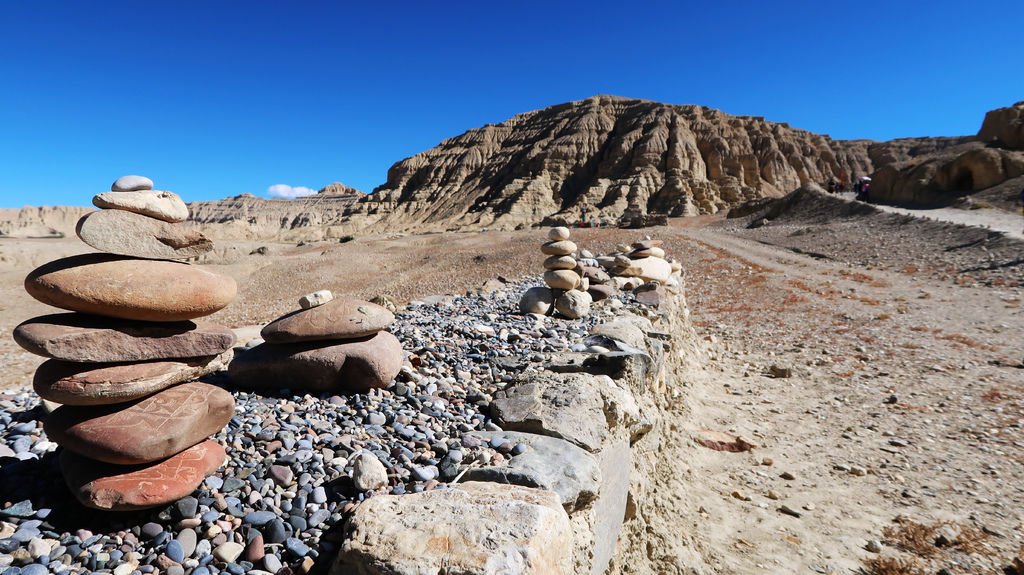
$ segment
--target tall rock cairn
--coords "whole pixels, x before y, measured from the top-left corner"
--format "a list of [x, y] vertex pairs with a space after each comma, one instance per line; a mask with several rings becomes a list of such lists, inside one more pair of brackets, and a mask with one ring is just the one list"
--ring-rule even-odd
[[240, 354], [230, 365], [229, 374], [233, 386], [246, 389], [297, 390], [328, 391], [338, 393], [364, 393], [372, 389], [386, 387], [401, 369], [405, 354], [398, 339], [386, 330], [395, 319], [391, 311], [380, 305], [352, 298], [335, 298], [329, 290], [321, 290], [302, 297], [299, 301], [300, 309], [290, 312], [266, 325], [260, 332], [264, 342]]
[[102, 209], [82, 217], [77, 226], [78, 238], [102, 253], [86, 253], [49, 262], [31, 272], [25, 280], [25, 291], [43, 303], [71, 311], [33, 318], [16, 327], [13, 338], [27, 351], [49, 358], [35, 371], [33, 387], [43, 399], [61, 404], [46, 419], [44, 428], [50, 439], [63, 446], [59, 461], [67, 485], [84, 506], [105, 510], [133, 510], [168, 504], [193, 492], [206, 476], [214, 472], [226, 459], [225, 449], [208, 437], [223, 428], [234, 414], [234, 398], [224, 389], [192, 380], [227, 367], [235, 339], [232, 331], [216, 324], [190, 321], [219, 311], [233, 300], [238, 289], [234, 280], [175, 260], [192, 258], [212, 249], [212, 242], [185, 224], [189, 209], [175, 193], [152, 190], [152, 180], [139, 176], [125, 176], [114, 182], [110, 192], [96, 195], [92, 202]]
[[582, 268], [575, 257], [577, 250], [576, 244], [570, 240], [570, 230], [565, 227], [554, 227], [549, 230], [548, 237], [549, 241], [541, 246], [542, 253], [549, 256], [544, 262], [545, 272], [543, 278], [547, 287], [535, 287], [527, 290], [522, 297], [519, 305], [521, 313], [531, 313], [550, 315], [556, 311], [561, 315], [570, 319], [576, 319], [589, 314], [592, 297], [588, 292], [589, 280], [581, 275]]

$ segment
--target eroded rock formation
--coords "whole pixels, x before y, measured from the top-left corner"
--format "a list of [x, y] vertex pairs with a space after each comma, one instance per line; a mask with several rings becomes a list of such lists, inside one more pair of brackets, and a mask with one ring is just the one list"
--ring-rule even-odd
[[[354, 188], [335, 182], [323, 188], [315, 195], [291, 199], [265, 199], [247, 193], [221, 200], [190, 203], [191, 219], [215, 237], [239, 239], [320, 239], [337, 238], [361, 230], [369, 221], [365, 207], [359, 209], [359, 202], [367, 195]], [[358, 212], [361, 216], [354, 220], [351, 216]]]
[[518, 115], [502, 123], [474, 129], [396, 164], [389, 171], [387, 181], [372, 196], [388, 213], [383, 220], [397, 225], [436, 227], [512, 227], [544, 221], [617, 220], [632, 203], [644, 210], [677, 216], [710, 213], [758, 197], [779, 196], [809, 181], [844, 180], [873, 170], [868, 141], [838, 141], [758, 117], [734, 116], [702, 106], [668, 104], [609, 96], [599, 96]]
[[0, 208], [0, 237], [37, 238], [57, 238], [74, 235], [77, 222], [84, 215], [93, 211], [94, 208], [63, 206], [26, 207], [20, 209]]
[[945, 139], [948, 145], [934, 147], [881, 166], [873, 175], [871, 199], [879, 201], [923, 205], [938, 205], [952, 202], [958, 198], [986, 190], [998, 189], [995, 196], [1006, 196], [1001, 203], [1012, 205], [1024, 181], [1013, 183], [1017, 179], [1024, 180], [1024, 101], [1011, 106], [988, 112], [976, 137]]

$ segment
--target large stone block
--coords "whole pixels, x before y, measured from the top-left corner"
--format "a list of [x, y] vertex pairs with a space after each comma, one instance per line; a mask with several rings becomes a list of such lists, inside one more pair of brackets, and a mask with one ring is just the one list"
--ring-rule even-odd
[[549, 436], [564, 439], [590, 452], [599, 451], [613, 429], [620, 426], [634, 427], [641, 419], [638, 407], [628, 391], [620, 387], [609, 376], [586, 373], [554, 373], [548, 372], [521, 378], [499, 393], [491, 404], [492, 417], [503, 429]]
[[506, 466], [498, 466], [470, 469], [463, 477], [470, 481], [488, 481], [548, 489], [558, 494], [567, 512], [572, 513], [587, 506], [597, 497], [601, 481], [600, 472], [596, 459], [585, 451], [563, 440], [535, 434], [501, 431], [497, 432], [476, 432], [470, 435], [486, 441], [498, 439], [525, 446], [525, 452], [512, 457]]
[[520, 574], [543, 575], [568, 575], [573, 572], [573, 543], [570, 523], [557, 495], [549, 491], [512, 485], [466, 482], [453, 488], [400, 496], [385, 495], [369, 498], [358, 506], [346, 525], [347, 535], [330, 575], [419, 575], [447, 573], [490, 575]]

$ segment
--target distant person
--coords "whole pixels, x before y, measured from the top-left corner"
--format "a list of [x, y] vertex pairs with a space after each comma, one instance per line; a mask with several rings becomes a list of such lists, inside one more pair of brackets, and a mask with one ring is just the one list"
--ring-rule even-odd
[[837, 183], [836, 188], [836, 193], [841, 195], [844, 191], [845, 183], [841, 180]]
[[869, 180], [866, 180], [861, 183], [861, 190], [858, 199], [867, 203], [869, 200], [870, 187], [871, 183]]
[[829, 194], [833, 194], [836, 193], [836, 183], [834, 180], [830, 179], [827, 184], [827, 190]]

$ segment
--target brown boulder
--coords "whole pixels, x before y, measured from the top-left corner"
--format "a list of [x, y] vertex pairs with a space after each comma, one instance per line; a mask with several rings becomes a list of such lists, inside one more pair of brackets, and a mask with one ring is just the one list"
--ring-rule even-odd
[[213, 242], [197, 230], [185, 224], [170, 223], [151, 217], [124, 210], [110, 209], [97, 211], [83, 216], [77, 224], [76, 233], [83, 242], [102, 252], [151, 259], [185, 259], [199, 256], [213, 249]]
[[136, 400], [176, 384], [192, 380], [216, 371], [226, 369], [232, 354], [229, 350], [222, 356], [209, 357], [178, 361], [158, 361], [122, 364], [93, 364], [49, 360], [40, 365], [34, 374], [33, 387], [37, 394], [44, 399], [63, 404], [80, 406], [116, 404]]
[[90, 362], [95, 363], [143, 361], [160, 359], [202, 357], [218, 355], [230, 349], [236, 340], [232, 330], [212, 323], [194, 323], [190, 321], [154, 323], [119, 319], [76, 313], [62, 313], [43, 316], [27, 320], [15, 328], [13, 335], [16, 342], [26, 350], [40, 356], [74, 362]]
[[360, 338], [373, 335], [389, 326], [394, 320], [394, 315], [383, 306], [360, 300], [343, 298], [330, 301], [322, 305], [292, 312], [272, 322], [263, 328], [260, 335], [269, 343], [295, 343], [309, 341], [319, 341]]
[[166, 505], [192, 493], [206, 477], [214, 472], [225, 462], [226, 456], [224, 448], [214, 440], [206, 440], [164, 460], [155, 463], [133, 466], [114, 466], [82, 456], [66, 449], [61, 453], [60, 462], [65, 481], [71, 491], [83, 505], [95, 509], [113, 511], [128, 511]]
[[177, 385], [130, 403], [91, 407], [63, 406], [55, 410], [45, 421], [45, 430], [50, 439], [75, 452], [103, 462], [121, 465], [133, 465], [152, 462], [169, 457], [199, 442], [223, 428], [234, 414], [234, 400], [230, 393], [211, 385], [196, 382]]
[[25, 280], [25, 289], [31, 296], [45, 304], [74, 311], [127, 319], [158, 321], [181, 321], [209, 315], [227, 306], [235, 298], [237, 287], [234, 279], [182, 263], [138, 259], [106, 254], [83, 254], [60, 259], [43, 265], [31, 272]]
[[394, 335], [382, 331], [371, 337], [323, 346], [321, 341], [289, 344], [276, 344], [264, 343], [238, 355], [229, 365], [229, 375], [234, 386], [247, 389], [269, 388], [274, 389], [295, 389], [363, 393], [373, 388], [384, 388], [397, 374], [402, 366], [403, 354], [400, 342]]
[[615, 286], [612, 284], [591, 284], [587, 291], [592, 297], [594, 301], [600, 301], [608, 298], [616, 292]]

